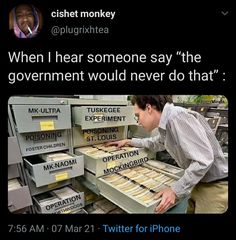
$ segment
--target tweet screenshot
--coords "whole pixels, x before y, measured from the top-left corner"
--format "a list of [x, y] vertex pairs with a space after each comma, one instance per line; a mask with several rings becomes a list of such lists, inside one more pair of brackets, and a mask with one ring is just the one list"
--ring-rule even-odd
[[233, 10], [225, 1], [222, 5], [208, 5], [199, 2], [184, 4], [153, 3], [149, 1], [131, 3], [90, 1], [21, 1], [3, 1], [2, 48], [1, 60], [2, 108], [1, 147], [3, 155], [1, 166], [1, 210], [3, 222], [1, 227], [8, 237], [14, 239], [49, 239], [54, 237], [64, 239], [138, 239], [153, 240], [172, 239], [185, 240], [202, 238], [204, 232], [214, 239], [225, 237], [232, 229], [235, 207], [233, 171], [235, 165], [233, 143], [235, 104], [232, 61], [233, 57]]

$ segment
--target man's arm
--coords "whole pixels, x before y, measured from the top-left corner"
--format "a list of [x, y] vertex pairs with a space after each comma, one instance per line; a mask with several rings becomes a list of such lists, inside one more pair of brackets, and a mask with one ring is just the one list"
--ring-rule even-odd
[[164, 144], [160, 142], [160, 134], [157, 135], [157, 136], [146, 138], [141, 138], [143, 139], [137, 138], [132, 138], [131, 142], [129, 143], [133, 146], [137, 147], [141, 147], [149, 149], [151, 151], [156, 152], [165, 150]]

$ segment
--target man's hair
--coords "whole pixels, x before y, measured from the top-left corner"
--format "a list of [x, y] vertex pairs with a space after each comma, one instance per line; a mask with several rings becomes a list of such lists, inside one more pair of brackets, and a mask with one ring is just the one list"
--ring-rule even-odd
[[131, 102], [133, 105], [135, 104], [139, 105], [137, 106], [143, 110], [145, 110], [147, 104], [149, 104], [154, 107], [157, 109], [155, 110], [162, 112], [164, 107], [167, 102], [169, 103], [173, 103], [172, 96], [173, 95], [136, 95], [132, 96]]

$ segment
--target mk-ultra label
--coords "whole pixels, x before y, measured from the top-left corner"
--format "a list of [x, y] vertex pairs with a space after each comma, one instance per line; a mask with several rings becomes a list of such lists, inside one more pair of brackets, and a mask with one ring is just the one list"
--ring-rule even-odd
[[35, 107], [37, 108], [33, 107], [35, 108], [28, 108], [28, 113], [31, 114], [60, 114], [61, 112], [60, 108], [55, 108], [49, 107], [45, 108], [41, 107], [42, 108]]

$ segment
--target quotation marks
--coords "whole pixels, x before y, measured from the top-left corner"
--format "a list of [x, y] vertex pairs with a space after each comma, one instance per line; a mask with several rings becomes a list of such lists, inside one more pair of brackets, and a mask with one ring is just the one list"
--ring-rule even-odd
[[187, 63], [191, 62], [200, 63], [201, 61], [201, 55], [199, 54], [193, 54], [189, 53], [189, 51], [184, 52], [180, 51], [177, 51], [176, 54], [177, 56], [181, 56], [182, 57], [182, 61], [183, 63]]

